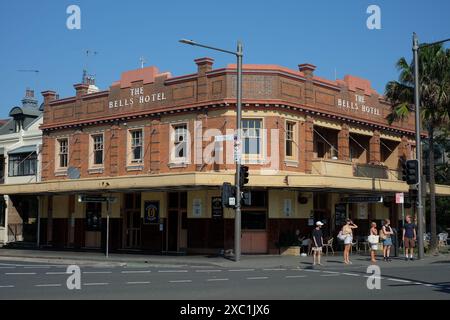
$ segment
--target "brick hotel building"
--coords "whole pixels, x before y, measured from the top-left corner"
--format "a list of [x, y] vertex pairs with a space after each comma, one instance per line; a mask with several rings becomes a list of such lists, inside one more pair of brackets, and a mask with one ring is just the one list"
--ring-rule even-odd
[[[90, 90], [89, 84], [75, 84], [75, 96], [59, 99], [54, 91], [43, 91], [44, 102], [41, 182], [32, 185], [20, 184], [2, 187], [3, 194], [39, 195], [39, 241], [41, 246], [81, 249], [104, 249], [106, 242], [106, 217], [110, 211], [110, 251], [214, 253], [233, 248], [234, 230], [234, 210], [221, 209], [220, 188], [224, 182], [234, 183], [233, 141], [229, 139], [236, 127], [236, 65], [214, 70], [212, 58], [196, 59], [197, 72], [175, 78], [152, 67], [125, 72], [107, 91]], [[252, 201], [243, 207], [242, 222], [242, 249], [244, 253], [278, 253], [277, 242], [298, 229], [305, 235], [310, 234], [312, 222], [319, 219], [326, 222], [326, 233], [336, 234], [344, 218], [350, 216], [361, 226], [359, 235], [366, 235], [370, 221], [391, 218], [395, 227], [401, 218], [399, 207], [395, 203], [395, 192], [408, 192], [409, 188], [401, 179], [400, 160], [414, 157], [414, 117], [389, 125], [386, 119], [391, 106], [372, 88], [368, 80], [347, 75], [343, 80], [331, 81], [314, 76], [315, 66], [302, 63], [297, 71], [275, 65], [245, 65], [243, 83], [243, 123], [244, 133], [242, 156], [250, 168], [250, 182], [246, 188]], [[79, 201], [81, 196], [103, 196], [116, 199], [112, 204]], [[438, 195], [450, 195], [450, 187], [437, 186]], [[203, 137], [200, 143], [193, 135]]]

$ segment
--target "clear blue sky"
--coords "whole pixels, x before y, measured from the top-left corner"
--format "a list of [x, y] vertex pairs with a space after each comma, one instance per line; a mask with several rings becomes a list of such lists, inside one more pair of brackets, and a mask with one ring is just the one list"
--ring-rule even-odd
[[[338, 78], [351, 74], [370, 79], [377, 92], [383, 93], [386, 82], [397, 77], [395, 63], [401, 55], [411, 59], [411, 38], [413, 30], [418, 33], [421, 41], [433, 41], [450, 37], [450, 0], [409, 1], [405, 0], [348, 0], [344, 1], [300, 0], [235, 1], [193, 0], [150, 1], [146, 0], [111, 1], [21, 0], [9, 1], [1, 0], [0, 8], [0, 117], [6, 117], [11, 107], [20, 103], [26, 87], [34, 88], [38, 92], [50, 89], [57, 91], [62, 97], [74, 95], [73, 84], [80, 82], [83, 68], [88, 63], [89, 71], [96, 75], [98, 87], [106, 90], [112, 82], [119, 79], [122, 71], [139, 68], [139, 56], [145, 56], [149, 65], [155, 65], [162, 71], [170, 71], [174, 76], [195, 72], [194, 58], [210, 56], [216, 60], [215, 67], [222, 67], [234, 61], [231, 56], [179, 44], [177, 39], [186, 38], [234, 50], [237, 38], [244, 42], [245, 63], [260, 64], [276, 64], [296, 69], [298, 64], [308, 62], [318, 66], [316, 74], [333, 80], [336, 68]], [[66, 26], [66, 8], [72, 4], [79, 5], [81, 9], [82, 30], [68, 30]], [[382, 15], [382, 30], [369, 30], [366, 26], [367, 15], [366, 10], [370, 4], [380, 5]], [[16, 72], [20, 69], [39, 69], [39, 74]], [[87, 49], [99, 52], [87, 61], [85, 53]]]

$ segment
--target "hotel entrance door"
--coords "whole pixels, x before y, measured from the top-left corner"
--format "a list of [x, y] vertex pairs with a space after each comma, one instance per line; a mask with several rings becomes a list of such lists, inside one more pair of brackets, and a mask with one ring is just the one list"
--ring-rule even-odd
[[123, 237], [123, 249], [141, 249], [141, 195], [137, 193], [135, 194], [125, 194], [125, 209], [123, 223], [124, 236]]

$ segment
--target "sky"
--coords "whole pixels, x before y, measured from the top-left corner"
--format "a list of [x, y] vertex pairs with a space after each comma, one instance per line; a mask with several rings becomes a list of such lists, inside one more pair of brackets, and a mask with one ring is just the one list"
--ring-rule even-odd
[[[153, 65], [176, 76], [196, 72], [195, 58], [208, 56], [215, 59], [214, 67], [219, 68], [235, 62], [233, 56], [178, 43], [179, 39], [184, 38], [235, 51], [237, 39], [244, 43], [244, 64], [276, 64], [297, 70], [300, 63], [310, 63], [317, 66], [316, 75], [333, 80], [350, 74], [371, 80], [374, 89], [383, 94], [386, 83], [399, 77], [394, 63], [401, 57], [412, 58], [411, 44], [413, 31], [417, 33], [421, 42], [432, 42], [450, 37], [450, 0], [411, 1], [401, 0], [347, 0], [343, 1], [307, 0], [229, 0], [225, 1], [207, 0], [134, 0], [122, 1], [90, 0], [16, 0], [12, 1], [0, 0], [0, 118], [7, 118], [11, 108], [20, 103], [27, 87], [34, 89], [42, 103], [41, 91], [54, 90], [62, 97], [74, 96], [73, 85], [81, 82], [83, 68], [95, 75], [98, 87], [103, 90], [119, 79], [122, 72], [140, 67], [140, 57], [145, 57], [148, 66]], [[81, 11], [81, 30], [69, 30], [65, 24], [70, 15], [66, 12], [69, 5], [78, 5]], [[381, 11], [381, 29], [370, 30], [365, 23], [370, 16], [366, 9], [371, 5], [378, 5]], [[21, 72], [17, 70], [38, 70], [39, 72]]]

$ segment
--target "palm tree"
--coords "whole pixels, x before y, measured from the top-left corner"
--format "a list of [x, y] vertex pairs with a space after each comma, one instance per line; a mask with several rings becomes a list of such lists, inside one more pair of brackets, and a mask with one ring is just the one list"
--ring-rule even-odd
[[[420, 92], [423, 127], [427, 130], [429, 150], [428, 154], [429, 160], [430, 207], [431, 249], [435, 250], [437, 246], [436, 207], [435, 172], [434, 162], [435, 158], [434, 149], [436, 129], [439, 129], [441, 125], [448, 123], [450, 114], [450, 49], [446, 49], [440, 44], [431, 46], [422, 48], [419, 52]], [[397, 67], [400, 72], [399, 81], [391, 81], [386, 85], [385, 95], [392, 105], [392, 113], [386, 118], [391, 123], [401, 120], [409, 116], [410, 113], [414, 111], [414, 65], [412, 61], [409, 65], [405, 58], [401, 58], [397, 63]]]

